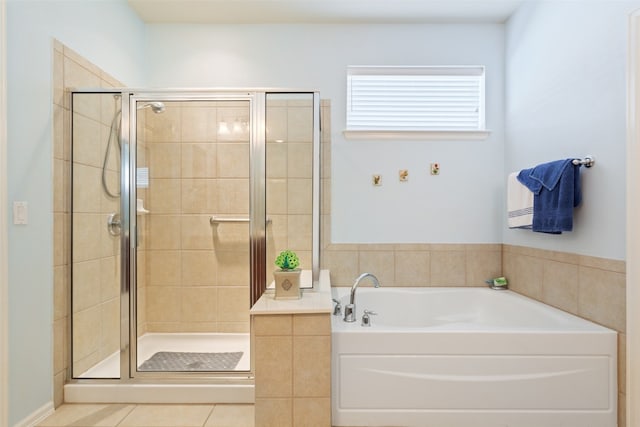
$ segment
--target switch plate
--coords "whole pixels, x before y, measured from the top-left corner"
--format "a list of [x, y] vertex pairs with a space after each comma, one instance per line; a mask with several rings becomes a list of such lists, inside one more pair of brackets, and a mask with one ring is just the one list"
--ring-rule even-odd
[[28, 224], [28, 203], [25, 201], [13, 201], [13, 223], [16, 225], [24, 225]]

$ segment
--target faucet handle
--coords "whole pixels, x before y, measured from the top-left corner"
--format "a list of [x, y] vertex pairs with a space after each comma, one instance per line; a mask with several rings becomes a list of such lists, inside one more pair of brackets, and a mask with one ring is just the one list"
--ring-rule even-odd
[[370, 316], [372, 315], [376, 315], [379, 313], [369, 310], [365, 309], [362, 317], [362, 321], [361, 326], [370, 327], [371, 325], [371, 321]]
[[342, 308], [341, 303], [340, 301], [334, 298], [333, 297], [333, 302], [337, 304], [336, 305], [334, 308], [333, 315], [338, 316], [340, 316]]

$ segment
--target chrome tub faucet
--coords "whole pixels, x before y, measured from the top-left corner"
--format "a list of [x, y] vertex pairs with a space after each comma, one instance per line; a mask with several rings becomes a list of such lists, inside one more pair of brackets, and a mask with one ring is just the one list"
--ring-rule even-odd
[[356, 279], [351, 289], [350, 296], [350, 303], [344, 307], [344, 322], [355, 322], [356, 318], [355, 294], [357, 288], [363, 279], [370, 278], [372, 283], [377, 289], [380, 285], [379, 281], [376, 276], [370, 273], [363, 273]]

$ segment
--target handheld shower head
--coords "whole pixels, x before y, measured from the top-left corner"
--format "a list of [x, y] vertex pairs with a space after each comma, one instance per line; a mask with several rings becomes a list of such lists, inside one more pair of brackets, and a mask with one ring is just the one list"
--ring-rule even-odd
[[158, 114], [164, 112], [166, 107], [164, 103], [160, 102], [146, 102], [144, 103], [143, 103], [137, 107], [138, 110], [150, 107], [154, 113]]

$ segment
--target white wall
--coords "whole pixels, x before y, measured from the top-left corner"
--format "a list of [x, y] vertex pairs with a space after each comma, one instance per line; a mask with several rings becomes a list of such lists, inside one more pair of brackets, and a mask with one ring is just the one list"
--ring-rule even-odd
[[8, 161], [8, 201], [24, 200], [29, 202], [29, 224], [20, 226], [9, 224], [8, 229], [9, 259], [9, 425], [15, 425], [52, 401], [52, 317], [53, 299], [52, 248], [53, 244], [52, 161], [52, 39], [56, 38], [116, 77], [132, 85], [141, 85], [144, 81], [144, 26], [127, 6], [126, 0], [76, 1], [29, 1], [7, 0]]
[[505, 174], [551, 160], [590, 154], [596, 156], [596, 165], [590, 169], [581, 168], [583, 197], [582, 205], [575, 211], [573, 232], [553, 235], [504, 228], [503, 243], [625, 260], [625, 214], [626, 72], [628, 40], [628, 14], [640, 5], [638, 1], [613, 1], [609, 2], [526, 2], [508, 22], [506, 28], [506, 55]]
[[[157, 87], [282, 87], [320, 90], [321, 97], [332, 101], [332, 229], [334, 242], [501, 242], [503, 181], [503, 25], [265, 25], [219, 26], [151, 25], [148, 30], [149, 67], [150, 85]], [[342, 135], [345, 126], [346, 70], [347, 65], [485, 65], [487, 76], [487, 127], [494, 131], [485, 141], [367, 141], [346, 141]], [[429, 175], [429, 162], [440, 162], [442, 174], [436, 178]], [[378, 188], [371, 185], [371, 174], [383, 174], [383, 185]], [[408, 183], [398, 182], [398, 169], [408, 169], [410, 175]]]

